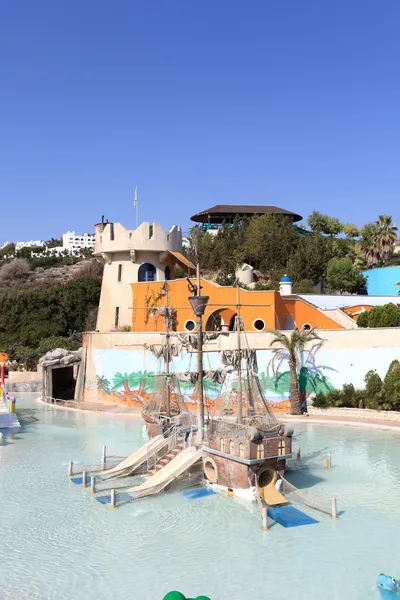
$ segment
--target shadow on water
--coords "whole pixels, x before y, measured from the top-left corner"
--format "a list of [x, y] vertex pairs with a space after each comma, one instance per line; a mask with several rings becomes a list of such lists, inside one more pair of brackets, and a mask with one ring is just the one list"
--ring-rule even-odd
[[314, 474], [309, 471], [292, 471], [285, 474], [286, 479], [293, 485], [299, 489], [307, 489], [319, 484], [325, 480], [325, 478], [318, 476]]
[[321, 449], [319, 449], [315, 452], [311, 452], [305, 455], [301, 455], [301, 457], [302, 461], [306, 461], [311, 460], [316, 458], [320, 458], [324, 460], [326, 464], [328, 454], [330, 453], [331, 449], [330, 447], [325, 447]]
[[17, 416], [21, 425], [21, 427], [23, 427], [27, 425], [31, 425], [40, 421], [40, 420], [36, 415], [38, 414], [38, 410], [33, 408], [22, 408], [24, 409], [19, 409], [17, 412]]

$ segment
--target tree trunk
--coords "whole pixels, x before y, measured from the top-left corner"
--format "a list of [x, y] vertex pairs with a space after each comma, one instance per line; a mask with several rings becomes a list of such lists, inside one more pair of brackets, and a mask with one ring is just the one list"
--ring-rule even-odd
[[300, 393], [297, 375], [296, 362], [295, 358], [291, 358], [289, 362], [290, 374], [290, 400], [291, 406], [290, 415], [297, 415], [301, 414], [300, 407]]
[[128, 383], [125, 379], [123, 382], [124, 391], [129, 394], [131, 391], [129, 387]]

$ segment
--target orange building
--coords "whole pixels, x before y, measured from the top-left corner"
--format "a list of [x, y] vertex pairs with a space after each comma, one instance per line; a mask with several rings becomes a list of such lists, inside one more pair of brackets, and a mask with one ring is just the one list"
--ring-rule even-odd
[[[291, 280], [285, 276], [281, 282], [280, 291], [254, 291], [233, 287], [225, 287], [204, 279], [201, 280], [201, 294], [210, 298], [203, 319], [205, 330], [232, 330], [239, 304], [245, 331], [262, 331], [274, 329], [289, 330], [306, 328], [329, 329], [346, 329], [346, 319], [351, 323], [351, 319], [341, 312], [342, 319], [335, 320], [335, 311], [329, 311], [329, 315], [309, 302], [291, 293]], [[164, 291], [167, 286], [168, 305], [174, 309], [174, 325], [177, 331], [194, 331], [196, 327], [196, 320], [188, 299], [191, 294], [186, 279], [163, 282], [144, 282], [132, 283], [132, 330], [138, 332], [147, 331], [151, 332], [164, 331], [165, 322], [160, 310], [167, 302]]]

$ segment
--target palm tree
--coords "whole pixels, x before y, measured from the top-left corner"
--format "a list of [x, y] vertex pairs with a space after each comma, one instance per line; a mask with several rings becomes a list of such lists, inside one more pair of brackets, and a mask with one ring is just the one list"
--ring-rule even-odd
[[378, 219], [375, 223], [376, 228], [375, 241], [377, 249], [384, 264], [388, 264], [393, 253], [394, 244], [398, 241], [397, 232], [397, 228], [393, 222], [392, 217], [388, 215], [379, 215]]
[[308, 352], [309, 356], [312, 360], [316, 351], [320, 348], [323, 342], [319, 336], [313, 329], [307, 330], [301, 330], [295, 329], [289, 336], [276, 330], [271, 332], [274, 336], [271, 342], [271, 346], [279, 346], [275, 348], [272, 348], [273, 356], [271, 360], [271, 365], [277, 379], [279, 376], [279, 368], [283, 362], [288, 362], [289, 366], [290, 380], [290, 392], [291, 414], [296, 415], [300, 414], [300, 399], [301, 395], [297, 370], [300, 362], [299, 358], [305, 350], [305, 345], [316, 342]]
[[361, 237], [358, 243], [358, 247], [365, 261], [368, 268], [373, 268], [377, 266], [380, 262], [381, 258], [378, 247], [377, 240], [377, 229], [376, 224], [370, 223], [361, 228]]

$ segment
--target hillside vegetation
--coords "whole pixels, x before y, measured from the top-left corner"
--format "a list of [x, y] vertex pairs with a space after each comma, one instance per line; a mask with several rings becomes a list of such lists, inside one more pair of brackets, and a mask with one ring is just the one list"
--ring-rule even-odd
[[309, 229], [295, 227], [284, 216], [267, 214], [244, 219], [236, 218], [232, 225], [224, 224], [215, 236], [205, 232], [198, 227], [191, 228], [191, 243], [187, 251], [189, 257], [194, 262], [199, 261], [203, 270], [216, 273], [215, 280], [222, 285], [230, 285], [236, 282], [235, 272], [239, 264], [247, 263], [254, 267], [259, 280], [258, 287], [266, 289], [277, 289], [282, 276], [286, 273], [292, 277], [295, 292], [302, 293], [312, 292], [315, 285], [322, 280], [326, 281], [329, 291], [337, 291], [349, 293], [366, 293], [366, 279], [359, 274], [360, 270], [389, 264], [392, 258], [394, 246], [397, 240], [396, 228], [389, 216], [382, 215], [373, 223], [367, 224], [360, 230], [354, 225], [341, 223], [335, 218], [314, 211], [308, 218]]
[[7, 353], [11, 362], [15, 361], [27, 368], [34, 368], [40, 356], [49, 350], [58, 347], [74, 350], [81, 346], [81, 335], [84, 330], [91, 330], [95, 328], [101, 284], [101, 268], [96, 261], [90, 260], [71, 266], [66, 265], [56, 268], [31, 270], [26, 259], [16, 259], [0, 267], [0, 350]]

